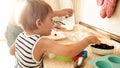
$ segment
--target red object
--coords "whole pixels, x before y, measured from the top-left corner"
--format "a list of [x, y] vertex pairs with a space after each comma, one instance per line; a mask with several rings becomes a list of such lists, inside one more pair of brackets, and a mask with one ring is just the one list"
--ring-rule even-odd
[[79, 57], [83, 57], [81, 56], [83, 55], [79, 54], [74, 57], [73, 58], [74, 63], [77, 59], [78, 60]]
[[97, 0], [97, 5], [100, 6], [103, 4], [104, 0]]
[[116, 4], [116, 0], [97, 0], [97, 5], [100, 5], [101, 6], [100, 15], [102, 18], [108, 17], [109, 18], [112, 16], [115, 10]]
[[107, 16], [106, 11], [107, 6], [104, 6], [103, 8], [103, 5], [100, 11], [100, 15], [103, 19], [104, 18]]
[[108, 18], [110, 18], [114, 12], [116, 5], [116, 0], [108, 0], [107, 3], [108, 1], [106, 13]]

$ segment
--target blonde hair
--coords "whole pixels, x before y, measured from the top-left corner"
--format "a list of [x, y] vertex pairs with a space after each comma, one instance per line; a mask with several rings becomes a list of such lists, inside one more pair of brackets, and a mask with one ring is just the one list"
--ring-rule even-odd
[[49, 4], [48, 4], [42, 0], [26, 0], [25, 3], [25, 5], [19, 17], [18, 23], [19, 22], [20, 23], [24, 30], [33, 30], [37, 28], [36, 25], [36, 23], [35, 23], [37, 19], [40, 19], [41, 21], [45, 21], [44, 20], [50, 12], [54, 12], [53, 11]]

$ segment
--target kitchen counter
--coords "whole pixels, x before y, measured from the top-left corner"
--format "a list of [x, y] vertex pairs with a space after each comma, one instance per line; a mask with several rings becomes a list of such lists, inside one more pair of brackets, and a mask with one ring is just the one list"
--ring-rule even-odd
[[[116, 42], [117, 41], [112, 40], [106, 35], [99, 34], [99, 33], [84, 26], [79, 24], [76, 24], [73, 30], [68, 30], [70, 31], [65, 30], [61, 30], [67, 37], [67, 38], [59, 40], [56, 40], [56, 41], [64, 44], [76, 42], [78, 40], [84, 39], [83, 38], [88, 36], [91, 35], [95, 35], [99, 38], [102, 40], [100, 41], [102, 41], [109, 44], [114, 44], [114, 45], [116, 48], [113, 53], [115, 55], [120, 56], [120, 49], [119, 51], [120, 47], [120, 43]], [[67, 62], [59, 61], [53, 58], [54, 59], [51, 59], [46, 56], [44, 62], [45, 68], [74, 68], [74, 62]], [[89, 46], [84, 50], [87, 50], [88, 54], [87, 52], [88, 57], [86, 58], [82, 64], [81, 68], [93, 68], [93, 66], [88, 63], [88, 61], [93, 59], [101, 57], [100, 55], [97, 55], [93, 53], [92, 52], [90, 48], [90, 46]]]

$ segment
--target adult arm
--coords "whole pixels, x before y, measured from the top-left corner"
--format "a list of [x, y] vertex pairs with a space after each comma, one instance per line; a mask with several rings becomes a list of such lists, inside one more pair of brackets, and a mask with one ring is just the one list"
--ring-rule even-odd
[[10, 48], [10, 55], [15, 55], [15, 44], [13, 44]]

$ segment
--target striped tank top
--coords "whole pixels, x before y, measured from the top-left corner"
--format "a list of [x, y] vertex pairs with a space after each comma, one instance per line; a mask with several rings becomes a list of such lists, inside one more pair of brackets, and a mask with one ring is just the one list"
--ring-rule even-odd
[[16, 47], [16, 49], [15, 56], [17, 60], [16, 64], [17, 62], [17, 68], [43, 68], [43, 61], [44, 57], [42, 56], [40, 61], [39, 62], [34, 59], [33, 55], [33, 51], [35, 46], [40, 39], [41, 38], [40, 35], [33, 35], [27, 36], [25, 32], [22, 33], [18, 35], [20, 36], [17, 37], [15, 45]]

